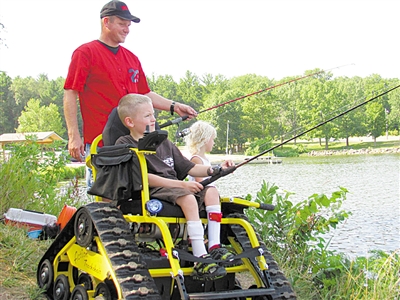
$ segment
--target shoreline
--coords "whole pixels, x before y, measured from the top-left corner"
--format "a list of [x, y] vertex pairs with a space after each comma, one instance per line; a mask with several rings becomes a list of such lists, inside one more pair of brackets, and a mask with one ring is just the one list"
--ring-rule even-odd
[[307, 156], [322, 156], [343, 155], [347, 155], [378, 154], [400, 154], [400, 147], [397, 147], [393, 148], [385, 148], [373, 149], [369, 148], [357, 149], [332, 150], [322, 150], [316, 151], [314, 150], [308, 153], [307, 152]]
[[[316, 151], [314, 150], [310, 152], [301, 154], [299, 157], [303, 156], [318, 156], [351, 155], [363, 155], [386, 154], [400, 154], [400, 146], [395, 148], [388, 148], [372, 149], [366, 148], [360, 149], [354, 150], [356, 149], [336, 150], [320, 150]], [[211, 164], [217, 164], [229, 159], [230, 160], [237, 164], [238, 163], [244, 162], [246, 158], [253, 157], [255, 156], [236, 154], [227, 155], [221, 154], [207, 154]], [[188, 158], [187, 151], [181, 150], [184, 155]], [[283, 159], [286, 157], [280, 157], [274, 156], [274, 158], [279, 158]]]

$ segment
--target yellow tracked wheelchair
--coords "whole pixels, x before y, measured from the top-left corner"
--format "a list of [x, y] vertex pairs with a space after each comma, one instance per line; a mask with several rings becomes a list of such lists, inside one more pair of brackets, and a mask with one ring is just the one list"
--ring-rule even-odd
[[[43, 289], [47, 298], [56, 300], [115, 299], [163, 299], [236, 299], [240, 300], [289, 299], [296, 299], [295, 293], [274, 259], [244, 214], [244, 209], [273, 209], [272, 205], [264, 205], [238, 198], [221, 197], [221, 204], [223, 216], [221, 220], [221, 243], [236, 253], [235, 259], [242, 259], [243, 265], [226, 268], [227, 275], [222, 278], [211, 281], [199, 281], [192, 277], [194, 263], [200, 259], [192, 255], [186, 228], [186, 221], [179, 207], [156, 199], [150, 199], [147, 175], [146, 155], [154, 155], [157, 147], [167, 136], [165, 131], [157, 130], [140, 139], [137, 149], [127, 145], [97, 147], [103, 136], [97, 137], [91, 147], [90, 164], [92, 168], [95, 181], [90, 193], [95, 195], [96, 201], [78, 209], [61, 232], [57, 236], [38, 264], [37, 279], [39, 287]], [[249, 276], [254, 284], [248, 287], [242, 287], [238, 279], [238, 273], [244, 273]], [[204, 226], [208, 223], [205, 215], [200, 214]]]

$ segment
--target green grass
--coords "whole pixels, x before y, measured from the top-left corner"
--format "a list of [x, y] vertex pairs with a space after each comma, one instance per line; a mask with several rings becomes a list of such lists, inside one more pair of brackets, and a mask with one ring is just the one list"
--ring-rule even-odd
[[[400, 147], [400, 137], [396, 137], [398, 138], [394, 140], [394, 139], [386, 141], [378, 141], [375, 143], [369, 138], [361, 138], [357, 141], [351, 141], [347, 147], [345, 141], [338, 141], [330, 142], [328, 146], [328, 150], [332, 150], [337, 151], [344, 150], [379, 149], [391, 149]], [[295, 145], [293, 141], [275, 149], [273, 153], [290, 153], [294, 151], [294, 149], [302, 149], [301, 153], [307, 153], [313, 151], [322, 151], [326, 150], [324, 142], [321, 143], [313, 141], [297, 141]], [[274, 146], [280, 144], [279, 142], [274, 142]]]
[[36, 276], [37, 264], [44, 253], [50, 245], [52, 241], [48, 240], [41, 241], [36, 239], [30, 239], [27, 235], [26, 228], [22, 227], [20, 228], [8, 225], [0, 224], [0, 266], [1, 270], [0, 275], [0, 299], [44, 299], [36, 282]]

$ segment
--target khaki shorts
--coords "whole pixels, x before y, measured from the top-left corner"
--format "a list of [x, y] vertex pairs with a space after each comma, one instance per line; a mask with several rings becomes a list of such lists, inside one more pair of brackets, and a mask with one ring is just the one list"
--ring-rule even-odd
[[181, 188], [171, 188], [159, 187], [150, 189], [150, 198], [153, 199], [153, 198], [163, 200], [172, 203], [176, 206], [176, 202], [177, 198], [188, 195], [194, 195], [197, 201], [199, 209], [199, 211], [201, 211], [205, 209], [204, 200], [206, 192], [209, 188], [216, 188], [211, 186], [212, 187], [205, 187], [203, 190], [198, 193], [194, 194], [189, 191], [189, 190]]

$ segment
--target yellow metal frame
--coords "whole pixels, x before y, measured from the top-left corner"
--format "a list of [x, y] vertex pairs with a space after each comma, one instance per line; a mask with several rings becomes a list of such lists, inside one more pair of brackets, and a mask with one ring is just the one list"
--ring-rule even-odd
[[[170, 268], [150, 269], [149, 271], [152, 277], [170, 277], [174, 278], [181, 274], [186, 275], [190, 275], [194, 269], [190, 267], [181, 268], [178, 259], [173, 256], [172, 250], [175, 246], [167, 224], [176, 223], [186, 223], [186, 218], [166, 217], [152, 216], [147, 211], [146, 204], [150, 199], [147, 166], [145, 155], [150, 154], [155, 154], [155, 151], [145, 151], [135, 148], [131, 148], [137, 155], [142, 176], [142, 184], [143, 188], [141, 194], [142, 215], [124, 215], [125, 220], [129, 223], [147, 223], [154, 224], [160, 229], [170, 264]], [[70, 264], [94, 276], [96, 280], [103, 281], [107, 278], [115, 280], [116, 276], [112, 269], [111, 264], [100, 241], [97, 242], [99, 253], [95, 253], [74, 244], [76, 239], [74, 237], [60, 252], [55, 261], [69, 260]], [[221, 218], [221, 224], [236, 224], [242, 226], [245, 230], [252, 246], [253, 247], [260, 247], [259, 243], [252, 226], [248, 221], [238, 218]], [[227, 268], [227, 273], [248, 271], [252, 274], [258, 287], [263, 285], [253, 266], [251, 264], [248, 259], [243, 259], [244, 264], [240, 266]], [[90, 155], [87, 156], [86, 165], [92, 168], [94, 179], [98, 173], [91, 163], [91, 154], [97, 154], [98, 144], [102, 139], [102, 135], [98, 135], [93, 142], [90, 149]], [[237, 198], [221, 198], [221, 202], [225, 202], [234, 203], [245, 206], [258, 208], [261, 204]], [[264, 271], [268, 268], [264, 257], [260, 254], [257, 258], [259, 268]], [[240, 246], [234, 239], [230, 239], [233, 248], [240, 254], [243, 250]], [[122, 297], [122, 292], [117, 285], [117, 294]], [[85, 256], [85, 262], [78, 259], [80, 255]], [[95, 196], [96, 201], [102, 201], [101, 197]], [[207, 224], [207, 219], [201, 219], [202, 223]], [[100, 266], [94, 269], [94, 265]]]

